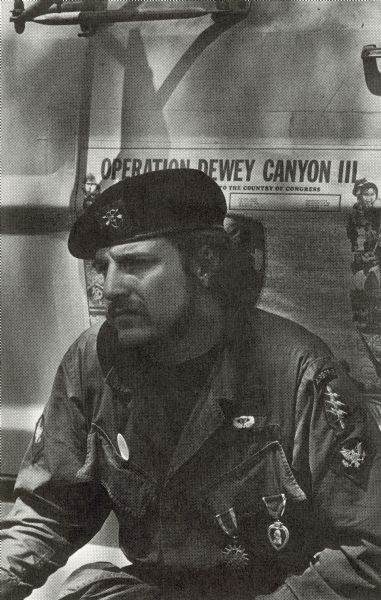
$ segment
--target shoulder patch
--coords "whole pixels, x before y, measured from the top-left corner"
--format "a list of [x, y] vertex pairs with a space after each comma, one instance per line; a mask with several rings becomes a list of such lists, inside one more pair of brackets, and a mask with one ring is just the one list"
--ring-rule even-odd
[[342, 465], [346, 468], [354, 468], [358, 469], [362, 464], [365, 460], [367, 454], [363, 445], [363, 442], [356, 440], [350, 444], [343, 445], [339, 452], [343, 456], [342, 461]]
[[336, 370], [332, 367], [327, 367], [322, 370], [318, 373], [314, 379], [314, 384], [315, 382], [316, 387], [320, 387], [322, 383], [328, 383], [333, 380], [337, 378], [337, 374]]
[[324, 404], [325, 416], [328, 424], [332, 429], [339, 430], [345, 430], [345, 419], [349, 413], [346, 404], [342, 400], [341, 395], [334, 391], [330, 385], [326, 385], [323, 391]]
[[336, 474], [345, 476], [364, 489], [367, 484], [370, 469], [373, 459], [373, 453], [369, 445], [366, 440], [358, 437], [354, 437], [341, 441], [337, 446], [334, 452], [332, 463], [332, 469]]

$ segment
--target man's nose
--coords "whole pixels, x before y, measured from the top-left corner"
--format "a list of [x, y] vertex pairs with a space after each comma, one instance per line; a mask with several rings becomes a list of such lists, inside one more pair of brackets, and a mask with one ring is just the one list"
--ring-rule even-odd
[[129, 296], [133, 289], [134, 285], [134, 278], [120, 269], [117, 265], [111, 263], [108, 267], [104, 282], [103, 291], [103, 295], [106, 300], [111, 300], [120, 295]]

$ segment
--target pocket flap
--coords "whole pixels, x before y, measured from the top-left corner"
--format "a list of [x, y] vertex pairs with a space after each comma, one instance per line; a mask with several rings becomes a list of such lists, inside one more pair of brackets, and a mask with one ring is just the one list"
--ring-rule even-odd
[[[88, 450], [86, 462], [86, 471], [96, 477], [107, 491], [116, 509], [129, 513], [138, 518], [142, 517], [146, 512], [149, 505], [153, 503], [156, 497], [155, 487], [151, 481], [145, 477], [131, 461], [123, 459], [104, 430], [97, 425], [93, 425], [89, 438]], [[85, 471], [80, 475], [86, 478]]]
[[233, 507], [238, 514], [249, 510], [255, 512], [263, 505], [262, 497], [267, 496], [273, 496], [284, 493], [288, 499], [296, 502], [305, 500], [306, 496], [298, 484], [292, 472], [281, 444], [277, 441], [273, 441], [230, 471], [226, 473], [202, 491], [202, 497], [214, 515], [221, 513]]

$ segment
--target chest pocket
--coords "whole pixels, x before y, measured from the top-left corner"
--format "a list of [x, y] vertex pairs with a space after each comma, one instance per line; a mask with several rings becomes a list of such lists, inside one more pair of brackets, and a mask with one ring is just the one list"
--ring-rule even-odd
[[[281, 444], [277, 441], [271, 441], [257, 452], [202, 490], [202, 501], [219, 530], [216, 515], [224, 514], [233, 508], [237, 521], [237, 532], [240, 540], [242, 540], [247, 550], [256, 555], [276, 553], [268, 539], [268, 527], [276, 520], [276, 516], [269, 513], [263, 498], [276, 497], [285, 498], [286, 502], [284, 515], [277, 517], [290, 528], [290, 540], [294, 537], [287, 552], [294, 548], [293, 553], [297, 550], [297, 540], [300, 539], [299, 513], [303, 512], [302, 503], [307, 500], [305, 494], [298, 484], [292, 472]], [[220, 530], [218, 535], [224, 534]]]
[[223, 475], [207, 487], [202, 490], [204, 500], [210, 509], [217, 514], [234, 507], [237, 513], [256, 512], [263, 504], [262, 497], [273, 496], [283, 493], [289, 499], [294, 502], [306, 500], [305, 494], [298, 484], [289, 465], [281, 444], [277, 441], [271, 441], [263, 448]]
[[87, 463], [88, 467], [106, 490], [117, 513], [122, 512], [127, 513], [140, 520], [146, 513], [149, 506], [153, 504], [156, 498], [155, 484], [151, 481], [129, 460], [123, 459], [107, 433], [97, 425], [93, 424], [89, 436]]

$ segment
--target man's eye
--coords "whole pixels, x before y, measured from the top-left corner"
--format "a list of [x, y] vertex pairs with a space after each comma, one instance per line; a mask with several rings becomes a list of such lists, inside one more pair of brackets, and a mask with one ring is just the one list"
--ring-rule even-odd
[[121, 262], [122, 269], [129, 273], [135, 274], [145, 270], [147, 267], [147, 262], [142, 260], [143, 261], [135, 261], [127, 260]]
[[119, 264], [124, 271], [128, 273], [135, 274], [142, 273], [146, 271], [154, 264], [153, 260], [147, 258], [137, 259], [131, 259], [129, 258], [125, 260], [121, 260]]

